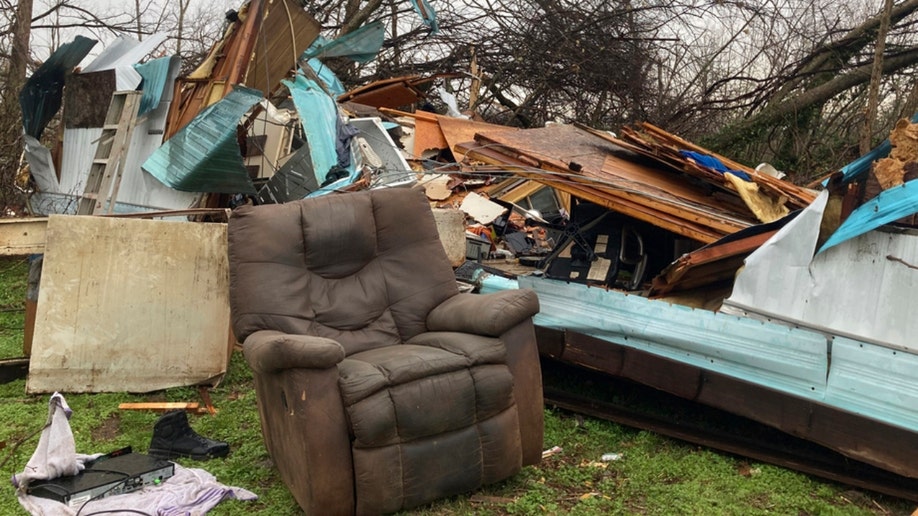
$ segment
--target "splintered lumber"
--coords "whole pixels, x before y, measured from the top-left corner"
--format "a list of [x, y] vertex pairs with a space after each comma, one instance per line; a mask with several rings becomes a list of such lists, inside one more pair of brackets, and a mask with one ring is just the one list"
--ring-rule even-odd
[[[680, 174], [647, 166], [634, 159], [636, 155], [592, 132], [569, 126], [559, 125], [536, 129], [480, 133], [475, 136], [475, 142], [456, 145], [468, 157], [493, 165], [510, 166], [514, 174], [546, 184], [559, 190], [698, 241], [708, 243], [756, 223], [755, 215], [742, 203], [737, 201], [727, 202], [712, 193], [712, 189], [688, 180]], [[736, 195], [721, 187], [723, 195]]]
[[183, 410], [196, 413], [201, 410], [199, 403], [195, 402], [137, 402], [135, 403], [123, 403], [119, 404], [119, 410], [138, 410], [158, 412], [165, 412], [175, 410]]
[[700, 242], [709, 243], [717, 240], [725, 235], [706, 226], [675, 217], [632, 199], [633, 195], [626, 192], [619, 192], [605, 188], [599, 188], [543, 173], [533, 173], [530, 168], [521, 162], [511, 163], [511, 158], [483, 148], [466, 150], [470, 158], [497, 165], [505, 165], [504, 170], [510, 171], [520, 177], [528, 178], [547, 185], [576, 197], [633, 217], [671, 231], [675, 233]]
[[623, 128], [622, 137], [634, 148], [643, 150], [643, 154], [655, 159], [662, 160], [671, 166], [680, 168], [686, 172], [709, 180], [718, 174], [697, 165], [681, 155], [679, 151], [686, 150], [708, 155], [716, 158], [728, 168], [746, 173], [766, 192], [777, 198], [782, 196], [787, 199], [787, 204], [790, 209], [799, 209], [808, 206], [815, 198], [815, 193], [807, 189], [768, 175], [760, 173], [754, 169], [696, 145], [651, 124], [645, 122], [634, 128]]

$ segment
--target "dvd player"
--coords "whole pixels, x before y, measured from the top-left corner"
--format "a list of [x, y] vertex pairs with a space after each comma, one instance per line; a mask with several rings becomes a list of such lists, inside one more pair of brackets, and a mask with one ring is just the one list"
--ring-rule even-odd
[[132, 453], [129, 447], [99, 457], [88, 464], [84, 470], [77, 475], [60, 477], [54, 479], [35, 481], [29, 484], [27, 493], [34, 496], [51, 499], [67, 505], [73, 509], [77, 509], [89, 501], [113, 495], [131, 492], [147, 486], [157, 485], [174, 475], [174, 463], [138, 453]]

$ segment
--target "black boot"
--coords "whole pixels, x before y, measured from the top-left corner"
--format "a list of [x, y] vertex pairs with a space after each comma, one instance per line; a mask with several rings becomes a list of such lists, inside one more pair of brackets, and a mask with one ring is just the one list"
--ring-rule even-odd
[[205, 438], [197, 434], [189, 425], [186, 413], [180, 409], [163, 414], [155, 423], [149, 451], [149, 455], [164, 459], [171, 459], [179, 457], [188, 457], [198, 460], [204, 460], [216, 457], [224, 457], [230, 452], [228, 443]]

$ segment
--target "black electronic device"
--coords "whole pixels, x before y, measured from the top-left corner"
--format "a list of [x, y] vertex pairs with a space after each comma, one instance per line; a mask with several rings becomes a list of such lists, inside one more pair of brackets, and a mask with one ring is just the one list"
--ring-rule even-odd
[[89, 463], [83, 471], [76, 475], [60, 477], [53, 479], [36, 481], [29, 484], [27, 493], [34, 496], [52, 499], [67, 505], [73, 509], [77, 509], [90, 500], [131, 492], [147, 486], [157, 485], [174, 475], [174, 463], [142, 454], [132, 453], [130, 448], [125, 448], [100, 457]]

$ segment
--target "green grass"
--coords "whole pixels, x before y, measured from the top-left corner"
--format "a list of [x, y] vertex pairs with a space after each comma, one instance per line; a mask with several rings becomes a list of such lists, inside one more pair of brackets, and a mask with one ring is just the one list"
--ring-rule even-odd
[[[423, 515], [525, 515], [548, 514], [601, 515], [613, 514], [664, 515], [850, 515], [911, 514], [915, 504], [820, 480], [793, 471], [718, 452], [651, 433], [563, 411], [546, 408], [545, 449], [560, 445], [562, 451], [546, 458], [538, 467], [527, 467], [516, 477], [473, 493], [442, 500], [409, 513]], [[206, 469], [224, 484], [246, 488], [260, 496], [256, 502], [225, 501], [210, 513], [216, 515], [293, 515], [302, 513], [274, 470], [262, 442], [251, 375], [239, 352], [234, 354], [223, 382], [210, 392], [218, 414], [191, 416], [191, 425], [202, 435], [228, 441], [232, 451], [228, 458], [201, 462], [179, 459], [181, 465]], [[119, 403], [147, 401], [199, 401], [196, 389], [178, 388], [150, 394], [72, 394], [65, 397], [75, 412], [71, 420], [78, 453], [106, 452], [129, 445], [139, 452], [147, 451], [156, 413], [118, 410]], [[0, 452], [0, 475], [4, 480], [21, 471], [37, 444], [37, 436], [25, 440], [17, 449], [15, 445], [41, 428], [47, 415], [47, 396], [26, 396], [24, 379], [0, 385], [0, 441], [6, 445]], [[0, 260], [0, 356], [21, 356], [22, 314], [27, 266], [23, 260]], [[24, 514], [8, 481], [0, 482], [0, 515]], [[621, 455], [617, 460], [604, 462], [600, 458], [607, 452]]]
[[0, 259], [0, 358], [22, 357], [22, 339], [25, 315], [25, 300], [29, 267], [26, 259], [20, 257]]

